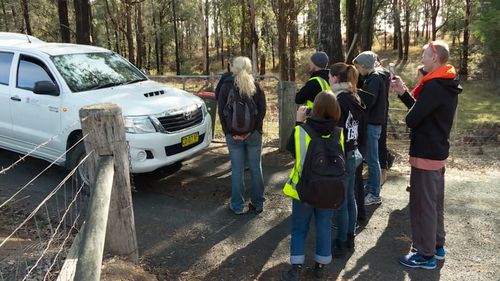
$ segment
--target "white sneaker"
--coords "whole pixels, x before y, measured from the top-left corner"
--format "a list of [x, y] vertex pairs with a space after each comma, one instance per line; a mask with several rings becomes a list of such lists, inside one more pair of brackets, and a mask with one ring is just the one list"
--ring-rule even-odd
[[365, 205], [368, 206], [368, 205], [381, 204], [382, 202], [381, 198], [379, 195], [378, 197], [374, 196], [370, 193], [368, 193], [365, 198]]

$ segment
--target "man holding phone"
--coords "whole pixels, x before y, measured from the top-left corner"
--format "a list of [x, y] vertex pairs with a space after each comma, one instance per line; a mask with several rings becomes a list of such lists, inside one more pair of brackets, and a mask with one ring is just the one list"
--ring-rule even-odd
[[412, 251], [407, 255], [400, 258], [400, 263], [408, 267], [431, 269], [436, 268], [436, 259], [441, 260], [445, 259], [444, 198], [444, 177], [446, 160], [449, 154], [449, 137], [458, 101], [458, 95], [462, 90], [456, 77], [455, 68], [451, 65], [447, 64], [449, 53], [448, 45], [443, 41], [434, 41], [425, 46], [421, 61], [423, 69], [427, 73], [411, 93], [398, 75], [392, 82], [391, 86], [401, 100], [409, 109], [405, 119], [407, 126], [411, 129], [409, 150], [411, 170], [410, 179], [410, 215], [412, 234]]

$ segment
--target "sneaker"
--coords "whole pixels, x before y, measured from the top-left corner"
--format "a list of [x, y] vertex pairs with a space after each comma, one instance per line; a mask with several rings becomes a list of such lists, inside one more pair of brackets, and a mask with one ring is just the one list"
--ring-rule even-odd
[[[436, 247], [436, 251], [434, 256], [436, 260], [444, 260], [445, 258], [446, 253], [444, 248], [443, 246], [439, 247], [440, 246]], [[410, 250], [412, 254], [413, 253], [417, 253], [418, 251], [417, 249], [412, 246]]]
[[322, 279], [324, 276], [324, 264], [323, 264], [316, 262], [314, 268], [314, 278], [317, 279]]
[[293, 264], [291, 269], [290, 270], [286, 272], [282, 272], [281, 279], [283, 281], [298, 281], [299, 279], [302, 268], [302, 265], [298, 264]]
[[233, 209], [230, 205], [229, 208], [234, 214], [238, 215], [242, 215], [247, 213], [248, 211], [248, 210], [245, 206], [244, 208], [240, 210], [237, 210]]
[[440, 260], [444, 260], [445, 258], [446, 253], [444, 247], [442, 246], [436, 248], [435, 259]]
[[251, 203], [249, 203], [248, 207], [250, 211], [252, 211], [258, 213], [262, 213], [263, 209], [264, 208], [257, 208]]
[[400, 258], [399, 262], [403, 265], [412, 268], [417, 268], [432, 269], [436, 268], [436, 260], [434, 256], [429, 259], [425, 259], [424, 257], [417, 253], [409, 253], [409, 254]]
[[381, 204], [382, 202], [381, 198], [380, 196], [376, 197], [369, 193], [365, 198], [365, 206], [377, 204]]

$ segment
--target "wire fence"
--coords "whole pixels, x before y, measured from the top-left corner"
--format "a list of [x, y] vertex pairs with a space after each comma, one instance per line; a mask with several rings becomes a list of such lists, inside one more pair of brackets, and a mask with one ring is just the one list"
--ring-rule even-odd
[[93, 151], [90, 152], [52, 188], [45, 188], [44, 177], [50, 177], [50, 169], [56, 162], [87, 137], [85, 136], [33, 177], [24, 183], [6, 184], [7, 177], [11, 177], [17, 168], [22, 169], [27, 156], [46, 145], [56, 137], [56, 135], [45, 142], [37, 146], [31, 151], [7, 167], [2, 169], [0, 173], [1, 186], [0, 191], [0, 281], [9, 280], [55, 280], [64, 261], [68, 250], [84, 219], [88, 197], [88, 191], [85, 183], [79, 180], [77, 173], [78, 169], [87, 162]]
[[[449, 155], [453, 158], [459, 158], [471, 162], [478, 160], [486, 160], [485, 164], [492, 163], [499, 166], [500, 160], [500, 123], [487, 112], [464, 109], [459, 105], [450, 137], [451, 146]], [[266, 95], [267, 105], [267, 112], [264, 122], [264, 146], [276, 146], [279, 142], [279, 95], [285, 92], [280, 92], [279, 79], [273, 76], [260, 77], [259, 82]], [[396, 97], [391, 96], [391, 105], [389, 112], [387, 135], [388, 148], [401, 156], [402, 160], [406, 160], [410, 141], [409, 135], [410, 131], [404, 122], [407, 111]], [[152, 79], [177, 87], [181, 87], [186, 90], [194, 93], [214, 90], [220, 75], [193, 75], [191, 76], [151, 76]], [[217, 115], [215, 121], [214, 141], [223, 142], [224, 138]]]

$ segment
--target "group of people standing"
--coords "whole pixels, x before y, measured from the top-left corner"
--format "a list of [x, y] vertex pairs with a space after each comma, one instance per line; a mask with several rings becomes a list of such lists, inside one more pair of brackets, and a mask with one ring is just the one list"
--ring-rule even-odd
[[[296, 95], [295, 101], [299, 106], [296, 116], [296, 126], [287, 147], [297, 162], [283, 190], [284, 194], [292, 199], [290, 262], [292, 268], [282, 274], [282, 280], [299, 280], [305, 259], [305, 243], [311, 219], [314, 215], [316, 231], [316, 245], [314, 274], [316, 278], [322, 278], [325, 265], [330, 263], [334, 257], [344, 257], [348, 251], [354, 251], [356, 223], [365, 219], [364, 205], [381, 204], [380, 189], [385, 180], [385, 170], [391, 167], [393, 158], [386, 148], [386, 131], [388, 115], [389, 89], [394, 91], [409, 110], [405, 120], [411, 130], [410, 139], [410, 213], [413, 243], [411, 252], [399, 260], [404, 266], [431, 269], [436, 267], [436, 259], [444, 259], [445, 254], [444, 247], [445, 239], [443, 211], [445, 162], [449, 151], [449, 136], [457, 103], [457, 96], [461, 91], [453, 66], [447, 64], [449, 53], [447, 43], [437, 40], [425, 46], [421, 61], [423, 75], [411, 92], [400, 78], [382, 67], [377, 55], [370, 51], [361, 52], [350, 65], [342, 62], [331, 64], [325, 52], [317, 52], [312, 55], [309, 62], [310, 78]], [[232, 168], [232, 194], [229, 208], [236, 214], [243, 214], [249, 211], [262, 212], [264, 207], [264, 187], [261, 162], [262, 136], [262, 125], [266, 110], [266, 99], [263, 91], [252, 75], [251, 62], [247, 57], [238, 57], [233, 60], [230, 73], [218, 86], [217, 95], [220, 119], [228, 147]], [[304, 123], [324, 138], [329, 138], [340, 131], [345, 171], [343, 185], [345, 197], [339, 208], [335, 209], [314, 207], [299, 199], [296, 188], [302, 172], [300, 165], [306, 155], [311, 136], [304, 132]], [[246, 161], [250, 170], [251, 180], [251, 202], [245, 206], [243, 176]], [[239, 103], [245, 104], [240, 117], [236, 117], [236, 105], [233, 101], [235, 93], [246, 98]], [[245, 122], [248, 117], [256, 119], [249, 132], [235, 130]], [[368, 168], [368, 177], [365, 184], [362, 174], [363, 158]]]

